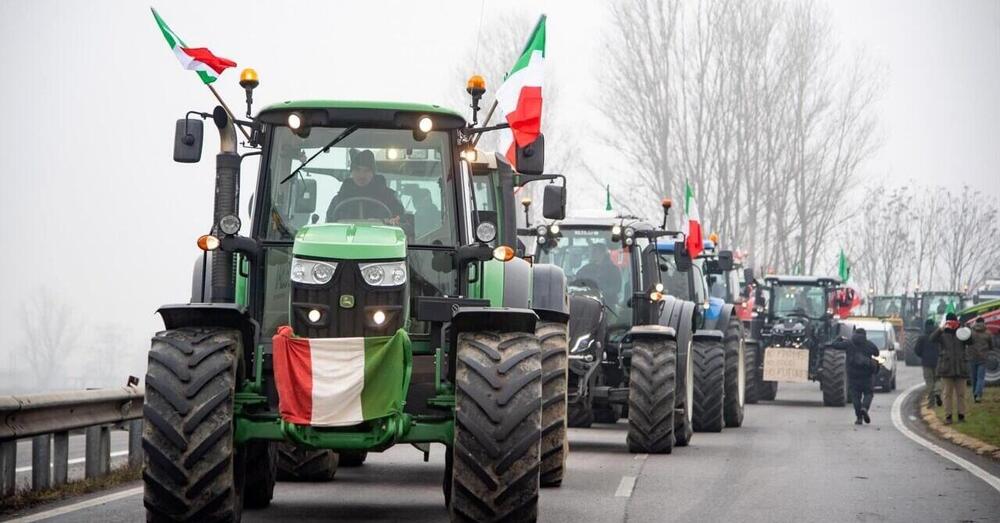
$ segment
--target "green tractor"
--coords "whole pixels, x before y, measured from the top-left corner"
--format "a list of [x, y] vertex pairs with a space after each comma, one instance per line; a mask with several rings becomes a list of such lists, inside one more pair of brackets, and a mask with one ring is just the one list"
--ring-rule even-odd
[[903, 341], [903, 355], [906, 366], [920, 366], [920, 359], [914, 351], [917, 339], [923, 332], [925, 321], [930, 320], [937, 325], [941, 324], [948, 312], [956, 312], [963, 308], [963, 294], [958, 292], [940, 291], [926, 291], [916, 293], [912, 296], [907, 296], [902, 314], [905, 333]]
[[[542, 174], [544, 138], [517, 150], [517, 174], [505, 164], [490, 170], [474, 169], [476, 135], [506, 126], [476, 127], [458, 114], [434, 105], [320, 100], [278, 103], [249, 116], [255, 77], [240, 80], [247, 92], [247, 121], [236, 121], [223, 106], [199, 116], [212, 119], [220, 134], [212, 230], [197, 241], [204, 252], [195, 265], [192, 303], [160, 307], [165, 329], [154, 336], [149, 354], [144, 412], [145, 502], [148, 521], [239, 521], [243, 507], [265, 507], [271, 499], [282, 445], [287, 472], [303, 471], [305, 477], [331, 477], [331, 451], [356, 464], [367, 454], [408, 442], [427, 451], [431, 442], [446, 445], [443, 491], [453, 521], [535, 521], [539, 486], [560, 484], [566, 455], [567, 301], [565, 277], [560, 269], [517, 258], [514, 190], [533, 181], [546, 180], [543, 216], [559, 220], [565, 212], [565, 186], [553, 182], [563, 177]], [[202, 154], [203, 122], [186, 117], [177, 122], [174, 156], [180, 162], [197, 162]], [[250, 223], [242, 228], [238, 215], [241, 159], [251, 155], [261, 158]], [[251, 152], [237, 154], [237, 130], [249, 132]], [[474, 120], [484, 89], [470, 82]]]

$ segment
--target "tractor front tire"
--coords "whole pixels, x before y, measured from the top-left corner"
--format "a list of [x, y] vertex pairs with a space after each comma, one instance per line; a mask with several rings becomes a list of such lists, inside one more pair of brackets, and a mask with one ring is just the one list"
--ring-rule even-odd
[[776, 397], [776, 393], [778, 389], [778, 382], [774, 381], [768, 381], [758, 380], [758, 399], [765, 401], [774, 401]]
[[271, 441], [259, 440], [253, 440], [239, 447], [237, 452], [242, 452], [245, 457], [245, 481], [243, 497], [243, 507], [253, 509], [266, 508], [273, 498], [274, 487], [277, 477], [277, 445]]
[[285, 442], [278, 444], [278, 471], [277, 478], [281, 481], [310, 482], [325, 482], [334, 479], [339, 463], [338, 454], [330, 450], [322, 449], [312, 449], [301, 447], [292, 443]]
[[630, 452], [637, 453], [667, 454], [671, 453], [675, 443], [674, 435], [676, 395], [676, 340], [660, 342], [638, 338], [633, 344], [629, 380], [629, 392], [628, 427], [627, 443]]
[[759, 400], [759, 386], [757, 368], [757, 346], [756, 342], [745, 343], [745, 355], [746, 375], [745, 393], [746, 403], [751, 404], [756, 404]]
[[733, 314], [728, 325], [724, 340], [725, 354], [725, 388], [724, 419], [726, 427], [739, 427], [743, 424], [746, 393], [746, 352], [743, 340], [743, 332], [742, 325], [737, 317]]
[[827, 349], [822, 353], [822, 372], [820, 378], [824, 406], [843, 407], [847, 402], [846, 351]]
[[694, 382], [693, 427], [694, 432], [721, 432], [724, 426], [725, 384], [726, 356], [723, 343], [719, 341], [694, 342], [693, 347]]
[[237, 330], [212, 327], [196, 327], [161, 331], [153, 338], [148, 360], [142, 441], [144, 452], [144, 502], [149, 522], [172, 521], [218, 521], [233, 522], [240, 521], [245, 468], [234, 444], [234, 401], [241, 350], [241, 333]]
[[541, 346], [541, 355], [543, 376], [542, 381], [542, 426], [540, 483], [542, 487], [560, 487], [563, 478], [565, 462], [569, 451], [567, 431], [568, 351], [568, 324], [548, 321], [539, 321], [536, 328], [536, 335]]
[[913, 332], [907, 331], [905, 337], [903, 350], [904, 356], [904, 361], [906, 366], [921, 366], [921, 358], [915, 353], [916, 343], [919, 336], [919, 332]]
[[542, 371], [540, 342], [534, 333], [460, 332], [457, 338], [455, 397], [455, 421], [452, 466], [450, 510], [452, 521], [489, 522], [503, 521], [524, 522], [537, 520], [538, 506], [542, 404]]
[[588, 393], [588, 396], [582, 397], [578, 397], [576, 402], [568, 404], [568, 412], [567, 417], [568, 423], [568, 427], [575, 428], [590, 428], [594, 421], [594, 414], [592, 406], [592, 398]]

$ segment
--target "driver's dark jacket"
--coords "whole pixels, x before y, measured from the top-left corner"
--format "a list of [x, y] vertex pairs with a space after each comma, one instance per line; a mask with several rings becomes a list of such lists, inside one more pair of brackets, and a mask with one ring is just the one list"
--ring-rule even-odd
[[[370, 198], [385, 204], [392, 213], [390, 218], [404, 215], [404, 209], [395, 192], [387, 186], [385, 178], [376, 174], [368, 185], [361, 187], [356, 184], [352, 178], [345, 179], [338, 193], [331, 201], [326, 214], [326, 222], [334, 221], [333, 212], [341, 202], [351, 198]], [[356, 205], [366, 205], [359, 201]]]

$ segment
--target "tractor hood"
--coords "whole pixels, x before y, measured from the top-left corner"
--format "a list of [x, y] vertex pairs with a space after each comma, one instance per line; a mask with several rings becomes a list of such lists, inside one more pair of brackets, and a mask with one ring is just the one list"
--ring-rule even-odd
[[348, 260], [397, 260], [405, 258], [406, 239], [401, 227], [367, 224], [347, 224], [335, 223], [306, 226], [300, 229], [296, 235], [293, 248], [293, 254], [309, 257]]

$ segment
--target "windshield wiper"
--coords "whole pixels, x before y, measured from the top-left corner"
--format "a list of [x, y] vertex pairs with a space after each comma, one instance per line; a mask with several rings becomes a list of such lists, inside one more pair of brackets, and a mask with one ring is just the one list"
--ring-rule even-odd
[[283, 179], [281, 180], [280, 184], [283, 184], [297, 174], [307, 165], [320, 154], [327, 152], [332, 147], [344, 139], [359, 128], [357, 124], [347, 128], [322, 148], [311, 156], [291, 173]]

